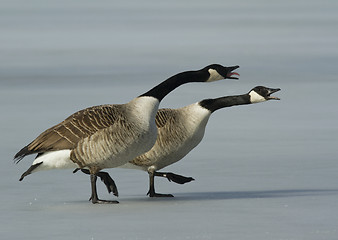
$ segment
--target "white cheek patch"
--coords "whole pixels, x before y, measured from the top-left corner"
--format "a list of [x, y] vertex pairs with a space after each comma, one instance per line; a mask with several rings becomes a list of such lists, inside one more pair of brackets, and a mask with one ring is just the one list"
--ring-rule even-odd
[[206, 81], [209, 82], [216, 81], [224, 79], [224, 77], [217, 72], [217, 71], [213, 69], [209, 69], [208, 71], [210, 75], [208, 80]]
[[250, 102], [253, 103], [257, 103], [266, 101], [266, 99], [265, 98], [254, 91], [252, 91], [249, 93], [250, 97]]

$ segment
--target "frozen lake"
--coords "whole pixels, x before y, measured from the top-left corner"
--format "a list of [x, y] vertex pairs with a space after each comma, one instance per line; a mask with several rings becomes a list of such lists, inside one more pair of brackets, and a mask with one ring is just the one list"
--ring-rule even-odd
[[[121, 1], [36, 1], [1, 1], [0, 28], [0, 124], [1, 128], [0, 147], [2, 158], [0, 169], [1, 180], [0, 239], [86, 239], [90, 240], [109, 239], [185, 239], [334, 240], [338, 235], [338, 113], [336, 105], [337, 92], [338, 38], [338, 1], [324, 1], [195, 1], [193, 5], [186, 0], [161, 2], [150, 0], [142, 3]], [[210, 119], [203, 142], [184, 159], [164, 170], [196, 178], [193, 182], [183, 185], [171, 183], [164, 179], [156, 179], [156, 190], [161, 193], [171, 193], [176, 197], [171, 199], [151, 199], [146, 196], [148, 189], [148, 175], [140, 171], [120, 169], [107, 170], [116, 181], [120, 194], [118, 205], [93, 205], [87, 201], [90, 195], [89, 176], [79, 173], [73, 175], [71, 170], [42, 172], [36, 173], [19, 182], [19, 177], [32, 163], [34, 157], [27, 157], [16, 166], [12, 161], [14, 154], [44, 130], [61, 121], [75, 111], [91, 106], [108, 103], [123, 103], [144, 92], [168, 77], [182, 71], [201, 68], [212, 63], [242, 66], [238, 71], [241, 75], [239, 81], [228, 80], [207, 84], [187, 84], [174, 91], [163, 100], [161, 107], [181, 107], [206, 98], [247, 93], [254, 86], [261, 85], [283, 89], [276, 94], [283, 100], [225, 109], [215, 112]], [[98, 181], [99, 196], [104, 199], [115, 199], [114, 195], [108, 195], [103, 185]]]

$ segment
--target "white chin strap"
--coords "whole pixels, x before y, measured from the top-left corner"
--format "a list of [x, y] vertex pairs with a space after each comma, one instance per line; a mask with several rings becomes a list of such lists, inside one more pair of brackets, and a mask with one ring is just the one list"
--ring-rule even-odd
[[250, 102], [253, 103], [257, 103], [266, 101], [266, 99], [262, 96], [257, 93], [258, 92], [252, 91], [249, 93], [250, 97]]

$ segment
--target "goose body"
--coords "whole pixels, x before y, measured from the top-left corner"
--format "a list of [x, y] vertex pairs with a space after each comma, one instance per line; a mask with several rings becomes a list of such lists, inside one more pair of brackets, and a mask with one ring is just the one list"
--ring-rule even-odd
[[203, 138], [206, 126], [210, 116], [216, 110], [228, 107], [256, 103], [263, 102], [272, 99], [279, 99], [270, 95], [280, 90], [260, 86], [259, 85], [246, 94], [234, 96], [228, 96], [212, 99], [206, 99], [179, 109], [160, 109], [156, 116], [156, 123], [158, 130], [158, 136], [155, 145], [147, 152], [137, 157], [121, 167], [123, 168], [140, 169], [148, 172], [150, 179], [150, 186], [148, 194], [152, 197], [173, 196], [170, 194], [160, 194], [155, 192], [154, 183], [154, 176], [168, 177], [168, 179], [181, 184], [191, 181], [193, 179], [170, 173], [159, 173], [157, 171], [180, 160], [199, 144]]
[[75, 113], [62, 122], [44, 132], [23, 150], [40, 153], [31, 165], [42, 164], [28, 173], [32, 173], [41, 170], [74, 168], [74, 166], [82, 168], [88, 168], [95, 172], [105, 168], [113, 168], [125, 163], [125, 158], [132, 158], [143, 153], [151, 148], [156, 140], [157, 131], [156, 126], [150, 119], [154, 118], [158, 107], [159, 102], [154, 98], [146, 97], [141, 97], [138, 99], [133, 99], [130, 103], [118, 105], [104, 105], [88, 108]]
[[206, 125], [211, 114], [210, 111], [202, 107], [197, 103], [195, 103], [178, 109], [159, 109], [156, 116], [156, 124], [158, 128], [158, 134], [156, 143], [151, 150], [135, 158], [121, 167], [130, 168], [135, 168], [147, 171], [154, 171], [159, 170], [178, 161], [188, 154], [188, 153], [200, 143], [204, 135]]
[[234, 78], [232, 71], [239, 66], [227, 67], [216, 64], [212, 64], [200, 70], [194, 71], [190, 71], [177, 74], [156, 86], [147, 92], [125, 104], [116, 104], [96, 106], [84, 109], [73, 114], [62, 122], [48, 129], [42, 133], [34, 140], [29, 144], [23, 148], [15, 155], [14, 159], [18, 162], [24, 157], [31, 154], [38, 154], [30, 168], [21, 176], [20, 180], [31, 173], [43, 170], [73, 168], [88, 169], [91, 176], [92, 194], [91, 199], [93, 203], [115, 202], [117, 201], [105, 201], [97, 198], [96, 183], [97, 175], [101, 169], [118, 167], [151, 149], [157, 138], [157, 128], [155, 122], [155, 117], [161, 100], [169, 93], [180, 85], [190, 82], [208, 82], [215, 81], [227, 78]]

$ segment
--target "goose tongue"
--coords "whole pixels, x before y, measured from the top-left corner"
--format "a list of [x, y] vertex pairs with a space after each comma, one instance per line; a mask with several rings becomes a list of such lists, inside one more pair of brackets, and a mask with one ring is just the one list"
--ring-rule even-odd
[[229, 71], [227, 75], [227, 78], [230, 79], [238, 79], [239, 75], [240, 76], [237, 72], [232, 72], [236, 69], [240, 67], [237, 65], [235, 66], [228, 67]]
[[239, 76], [241, 75], [236, 72], [231, 72], [227, 74], [227, 78], [234, 79], [238, 79], [238, 77], [233, 77], [234, 75]]

